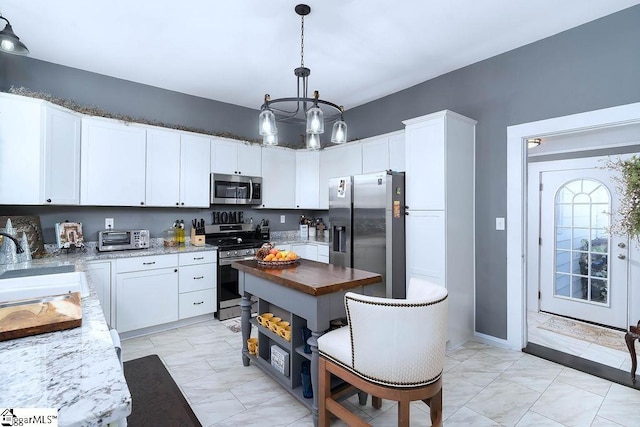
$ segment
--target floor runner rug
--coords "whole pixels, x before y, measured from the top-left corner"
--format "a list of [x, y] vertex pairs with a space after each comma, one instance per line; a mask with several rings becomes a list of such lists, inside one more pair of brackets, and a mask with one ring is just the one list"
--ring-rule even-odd
[[553, 317], [537, 327], [539, 328], [551, 331], [560, 334], [596, 344], [614, 349], [619, 351], [628, 352], [624, 337], [625, 333], [606, 328], [588, 324], [570, 319], [558, 317]]
[[127, 419], [128, 427], [165, 426], [170, 427], [202, 427], [200, 423], [176, 384], [160, 359], [157, 355], [151, 355], [141, 358], [124, 362], [124, 373], [132, 398], [132, 413]]

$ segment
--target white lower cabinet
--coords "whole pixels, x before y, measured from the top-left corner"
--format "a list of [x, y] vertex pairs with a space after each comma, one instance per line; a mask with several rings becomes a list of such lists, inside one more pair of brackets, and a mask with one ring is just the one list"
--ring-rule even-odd
[[217, 301], [217, 254], [213, 251], [208, 252], [186, 253], [179, 254], [179, 319], [184, 319], [204, 314], [213, 313], [216, 311]]
[[87, 262], [87, 268], [86, 272], [101, 304], [101, 305], [107, 324], [112, 325], [111, 312], [111, 295], [112, 273], [112, 261], [93, 261], [91, 262]]
[[318, 245], [318, 262], [329, 264], [329, 246], [327, 245]]
[[217, 255], [216, 251], [198, 251], [185, 253], [125, 258], [116, 260], [115, 295], [111, 296], [115, 306], [115, 326], [119, 332], [126, 332], [160, 325], [196, 316], [215, 313], [217, 299], [216, 284], [216, 270]]
[[117, 274], [116, 283], [117, 305], [116, 313], [117, 321], [117, 328], [120, 333], [171, 322], [178, 320], [178, 267], [175, 268], [166, 268]]
[[179, 318], [183, 319], [209, 313], [215, 312], [216, 308], [216, 289], [213, 288], [196, 291], [183, 293], [179, 293]]
[[[290, 250], [294, 251], [300, 258], [321, 262], [329, 264], [329, 250], [328, 246], [309, 243], [299, 243], [295, 244], [290, 244]], [[282, 249], [282, 246], [278, 246], [279, 249]], [[285, 246], [289, 246], [289, 245], [282, 245]]]

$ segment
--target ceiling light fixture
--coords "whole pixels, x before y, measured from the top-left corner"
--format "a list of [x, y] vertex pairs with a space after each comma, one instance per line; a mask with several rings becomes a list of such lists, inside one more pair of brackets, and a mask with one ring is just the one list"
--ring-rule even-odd
[[[306, 123], [306, 148], [317, 150], [321, 148], [320, 136], [324, 131], [324, 113], [320, 106], [327, 106], [330, 112], [335, 110], [337, 114], [327, 120], [335, 120], [332, 129], [331, 142], [338, 144], [345, 143], [347, 139], [347, 125], [343, 118], [344, 108], [331, 102], [320, 99], [318, 91], [314, 91], [313, 97], [308, 97], [308, 80], [311, 70], [304, 66], [304, 17], [312, 11], [309, 5], [300, 4], [295, 7], [295, 11], [301, 18], [301, 67], [295, 68], [294, 73], [297, 78], [297, 93], [295, 97], [271, 99], [269, 94], [265, 94], [264, 100], [259, 117], [259, 134], [263, 136], [263, 145], [277, 145], [277, 130], [276, 121], [297, 124]], [[280, 103], [289, 107], [277, 108], [273, 105]]]
[[18, 36], [14, 33], [11, 25], [9, 20], [0, 15], [0, 19], [6, 21], [6, 24], [4, 28], [0, 33], [0, 51], [12, 54], [21, 55], [27, 55], [29, 52], [28, 48], [21, 42]]
[[539, 146], [541, 143], [541, 138], [530, 138], [526, 139], [527, 144], [527, 148], [530, 149]]

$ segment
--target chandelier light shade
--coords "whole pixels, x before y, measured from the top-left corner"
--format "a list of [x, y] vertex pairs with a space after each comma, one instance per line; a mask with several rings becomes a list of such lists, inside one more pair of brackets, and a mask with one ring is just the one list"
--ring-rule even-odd
[[319, 150], [321, 147], [320, 138], [320, 134], [308, 133], [306, 135], [306, 148], [312, 150]]
[[306, 115], [306, 134], [320, 134], [324, 133], [324, 116], [322, 110], [317, 106], [308, 109]]
[[270, 146], [278, 145], [278, 134], [276, 133], [271, 133], [273, 134], [265, 135], [263, 137], [263, 145]]
[[314, 91], [313, 97], [308, 97], [308, 80], [311, 70], [304, 66], [304, 17], [310, 14], [311, 10], [310, 6], [303, 4], [299, 4], [295, 7], [295, 11], [301, 18], [301, 49], [300, 54], [301, 60], [300, 67], [294, 68], [294, 73], [297, 79], [297, 92], [295, 97], [278, 98], [272, 100], [268, 94], [264, 98], [259, 118], [259, 131], [265, 145], [275, 145], [266, 137], [277, 134], [277, 122], [296, 124], [305, 124], [306, 144], [309, 149], [321, 149], [320, 135], [324, 133], [325, 119], [329, 122], [334, 122], [331, 143], [343, 143], [347, 141], [347, 126], [343, 116], [344, 108], [334, 103], [320, 99], [318, 91]]
[[347, 128], [347, 123], [342, 120], [334, 122], [332, 130], [331, 142], [337, 144], [342, 144], [346, 142]]
[[276, 121], [274, 113], [270, 109], [266, 109], [261, 112], [259, 118], [259, 134], [265, 136], [271, 135], [277, 133]]
[[2, 31], [0, 31], [0, 51], [12, 54], [19, 55], [25, 55], [29, 54], [29, 50], [20, 40], [18, 36], [14, 33], [11, 25], [9, 20], [0, 15], [0, 20], [6, 21], [6, 25]]

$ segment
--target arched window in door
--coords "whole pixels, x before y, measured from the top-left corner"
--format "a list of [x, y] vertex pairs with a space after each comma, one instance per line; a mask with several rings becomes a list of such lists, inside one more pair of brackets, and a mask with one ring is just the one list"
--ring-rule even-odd
[[608, 305], [609, 301], [609, 258], [610, 236], [608, 232], [611, 197], [608, 189], [600, 182], [590, 179], [578, 179], [567, 182], [559, 188], [555, 198], [555, 272], [554, 295], [557, 297]]

